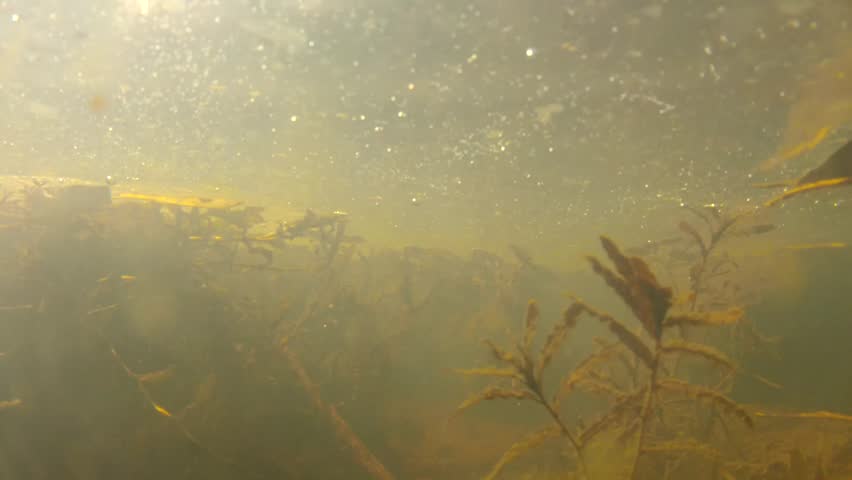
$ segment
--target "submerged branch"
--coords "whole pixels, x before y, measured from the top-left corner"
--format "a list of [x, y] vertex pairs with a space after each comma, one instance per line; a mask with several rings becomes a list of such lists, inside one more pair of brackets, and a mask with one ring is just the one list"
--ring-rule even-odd
[[334, 406], [324, 401], [317, 387], [305, 369], [297, 355], [289, 349], [284, 348], [283, 352], [291, 369], [294, 373], [305, 391], [311, 399], [316, 409], [323, 413], [331, 423], [339, 440], [348, 447], [355, 461], [365, 469], [375, 480], [394, 480], [395, 478], [353, 431], [347, 422], [340, 415]]

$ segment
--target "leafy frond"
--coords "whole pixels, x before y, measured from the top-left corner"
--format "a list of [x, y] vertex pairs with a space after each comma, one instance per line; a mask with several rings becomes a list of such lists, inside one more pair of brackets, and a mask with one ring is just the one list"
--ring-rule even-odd
[[554, 396], [554, 401], [565, 397], [577, 387], [584, 379], [588, 377], [590, 372], [599, 365], [609, 360], [615, 356], [617, 345], [604, 346], [601, 350], [588, 356], [577, 365], [568, 375], [563, 378], [557, 391]]
[[582, 305], [572, 304], [569, 308], [564, 311], [561, 321], [556, 324], [551, 332], [548, 336], [542, 349], [536, 369], [536, 377], [541, 379], [542, 373], [550, 363], [554, 355], [558, 352], [571, 329], [575, 327], [579, 318], [583, 311]]
[[739, 418], [750, 428], [754, 428], [754, 422], [750, 414], [740, 405], [733, 400], [714, 390], [701, 386], [690, 384], [681, 380], [671, 379], [666, 379], [658, 382], [657, 386], [662, 389], [673, 392], [682, 394], [695, 399], [707, 401], [721, 409], [725, 413]]
[[722, 458], [721, 452], [705, 444], [692, 439], [681, 439], [667, 442], [660, 442], [650, 445], [644, 446], [642, 451], [648, 453], [680, 454], [685, 453], [690, 453], [699, 455], [712, 460], [718, 460]]
[[484, 343], [488, 346], [491, 353], [499, 362], [506, 363], [513, 365], [515, 368], [520, 369], [523, 367], [522, 359], [510, 352], [499, 347], [489, 340], [485, 340]]
[[648, 367], [652, 366], [654, 356], [651, 350], [645, 342], [634, 332], [609, 314], [598, 310], [578, 300], [577, 303], [581, 304], [586, 312], [606, 325], [613, 334], [633, 353]]
[[669, 315], [664, 321], [664, 327], [683, 326], [703, 326], [708, 327], [737, 324], [743, 318], [744, 312], [742, 308], [736, 307], [723, 311], [697, 312], [686, 312]]
[[674, 340], [664, 344], [660, 348], [661, 352], [667, 354], [687, 354], [703, 358], [720, 366], [733, 371], [737, 369], [732, 361], [723, 353], [707, 345], [679, 340]]
[[593, 268], [630, 308], [649, 335], [656, 339], [660, 338], [662, 331], [662, 323], [672, 304], [672, 290], [659, 284], [655, 276], [648, 265], [639, 257], [626, 257], [613, 241], [607, 237], [601, 236], [600, 241], [610, 260], [616, 268], [617, 273], [609, 269], [594, 257], [587, 257]]
[[534, 398], [530, 393], [524, 390], [516, 389], [507, 389], [494, 386], [490, 386], [482, 391], [468, 398], [456, 408], [456, 415], [467, 409], [484, 401], [500, 399], [530, 399]]
[[520, 379], [520, 376], [516, 370], [510, 368], [484, 367], [483, 368], [465, 369], [455, 369], [454, 372], [462, 375], [471, 376], [477, 376], [494, 377]]
[[527, 308], [524, 323], [524, 333], [522, 346], [521, 350], [525, 352], [529, 352], [532, 346], [537, 329], [538, 322], [540, 315], [539, 309], [535, 301], [529, 300]]

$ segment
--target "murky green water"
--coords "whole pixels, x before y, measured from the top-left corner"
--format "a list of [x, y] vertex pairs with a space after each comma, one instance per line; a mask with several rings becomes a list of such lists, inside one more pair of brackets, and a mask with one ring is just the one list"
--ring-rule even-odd
[[[9, 479], [192, 478], [345, 478], [482, 479], [514, 442], [549, 425], [559, 430], [502, 471], [503, 478], [582, 478], [586, 478], [843, 479], [852, 475], [848, 338], [849, 188], [814, 191], [765, 208], [762, 204], [777, 193], [754, 185], [798, 178], [850, 140], [852, 121], [852, 7], [844, 1], [645, 2], [609, 1], [198, 0], [0, 1], [0, 344], [0, 477]], [[455, 417], [455, 408], [489, 381], [457, 374], [456, 369], [500, 366], [481, 339], [510, 350], [521, 344], [527, 300], [536, 299], [542, 311], [535, 337], [519, 357], [538, 356], [561, 315], [578, 297], [589, 305], [534, 386], [510, 372], [491, 385], [522, 396], [482, 403]], [[742, 310], [742, 316], [721, 326], [669, 324], [660, 342], [630, 300], [658, 305], [660, 287], [671, 287], [665, 318]], [[646, 261], [656, 280], [608, 262], [599, 235]], [[581, 374], [559, 405], [549, 404], [574, 369], [609, 348], [620, 351]], [[652, 363], [596, 311], [609, 312], [665, 361]], [[708, 391], [668, 386], [643, 401], [654, 376], [692, 382]], [[594, 273], [585, 255], [599, 256], [628, 285]], [[589, 429], [622, 404], [608, 428]], [[665, 341], [692, 342], [680, 351]]]

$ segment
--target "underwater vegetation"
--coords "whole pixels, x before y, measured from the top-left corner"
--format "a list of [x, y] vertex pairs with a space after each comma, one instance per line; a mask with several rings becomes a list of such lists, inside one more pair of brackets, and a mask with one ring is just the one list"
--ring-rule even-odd
[[[275, 265], [274, 257], [286, 248], [313, 264], [318, 276], [324, 276], [333, 257], [352, 244], [345, 234], [345, 213], [322, 215], [309, 211], [301, 217], [270, 224], [263, 220], [262, 209], [223, 199], [118, 193], [112, 196], [107, 186], [63, 179], [11, 177], [3, 179], [2, 216], [6, 268], [0, 293], [4, 307], [3, 389], [10, 398], [0, 405], [7, 411], [0, 460], [4, 478], [107, 478], [116, 475], [150, 479], [183, 457], [200, 464], [194, 474], [207, 477], [214, 466], [221, 478], [267, 478], [294, 468], [272, 462], [238, 456], [240, 432], [258, 434], [266, 430], [257, 424], [251, 433], [243, 404], [266, 394], [282, 395], [281, 391], [245, 373], [264, 356], [279, 357], [266, 379], [280, 376], [283, 366], [343, 443], [375, 478], [390, 478], [333, 407], [324, 401], [297, 354], [286, 346], [312, 311], [308, 301], [301, 316], [289, 317], [280, 299], [262, 306], [259, 286], [299, 267]], [[216, 417], [220, 429], [232, 424], [232, 439], [212, 433], [209, 426]], [[284, 407], [272, 418], [291, 419]], [[161, 420], [152, 424], [147, 411]], [[259, 329], [258, 318], [264, 318], [266, 326]], [[233, 428], [242, 416], [245, 425]], [[134, 448], [147, 453], [135, 457]]]
[[[568, 274], [554, 271], [518, 245], [509, 246], [506, 257], [477, 249], [466, 256], [424, 247], [377, 248], [352, 233], [347, 213], [307, 211], [271, 220], [263, 208], [227, 199], [115, 191], [106, 186], [66, 179], [10, 177], [0, 180], [0, 395], [0, 479], [300, 479], [625, 478], [750, 479], [849, 478], [852, 421], [847, 412], [803, 411], [738, 402], [732, 385], [743, 378], [777, 391], [782, 387], [742, 367], [743, 349], [773, 344], [748, 319], [748, 283], [725, 247], [775, 230], [754, 212], [729, 213], [715, 206], [685, 209], [690, 217], [675, 225], [679, 238], [642, 245], [643, 255], [631, 255], [606, 236], [600, 239], [606, 258], [587, 257], [591, 270]], [[574, 295], [560, 317], [548, 319], [547, 306], [565, 303], [564, 291], [589, 288], [589, 276], [602, 280], [603, 291]], [[451, 372], [480, 356], [470, 347], [486, 335], [491, 366]], [[491, 399], [516, 406], [510, 415], [476, 416]], [[474, 381], [492, 382], [459, 406]], [[523, 316], [522, 332], [517, 333], [515, 316]], [[667, 270], [670, 284], [659, 279], [660, 269]], [[601, 308], [612, 297], [624, 304]]]
[[[703, 402], [723, 413], [737, 418], [751, 428], [754, 420], [744, 408], [714, 388], [692, 384], [670, 374], [679, 355], [701, 358], [726, 372], [736, 372], [736, 366], [722, 353], [709, 346], [684, 340], [670, 333], [684, 325], [710, 327], [734, 324], [742, 317], [742, 311], [669, 313], [673, 305], [672, 290], [661, 286], [647, 264], [638, 257], [627, 257], [608, 237], [601, 237], [601, 243], [614, 268], [608, 267], [595, 257], [587, 257], [593, 269], [628, 306], [641, 327], [638, 332], [606, 312], [601, 311], [576, 298], [548, 336], [538, 356], [531, 350], [538, 322], [538, 309], [533, 301], [526, 312], [524, 335], [513, 353], [487, 342], [496, 360], [509, 368], [463, 370], [464, 374], [514, 379], [521, 388], [490, 387], [463, 403], [459, 408], [465, 409], [484, 400], [512, 398], [533, 400], [547, 410], [556, 425], [537, 432], [513, 446], [485, 478], [495, 478], [508, 462], [551, 437], [562, 435], [568, 438], [576, 453], [581, 478], [590, 478], [583, 451], [597, 436], [610, 429], [617, 430], [621, 442], [635, 436], [635, 453], [625, 478], [640, 478], [640, 462], [643, 457], [656, 453], [679, 451], [705, 452], [710, 450], [696, 441], [666, 437], [661, 428], [653, 428], [661, 407], [679, 396]], [[607, 327], [615, 341], [605, 343], [568, 373], [558, 385], [551, 399], [544, 394], [542, 373], [582, 316], [597, 320]], [[596, 420], [582, 428], [566, 426], [559, 412], [560, 400], [574, 389], [585, 389], [608, 399], [609, 410], [600, 413]], [[629, 367], [626, 378], [616, 378], [606, 372], [612, 360]]]
[[[711, 268], [710, 255], [726, 231], [732, 228], [738, 217], [713, 217], [698, 213], [711, 227], [709, 241], [685, 221], [679, 227], [700, 246], [700, 258], [691, 271], [691, 293], [682, 300], [675, 299], [671, 289], [660, 284], [647, 263], [638, 257], [626, 256], [609, 237], [599, 238], [612, 267], [593, 256], [587, 257], [592, 268], [629, 308], [639, 328], [635, 328], [575, 297], [537, 351], [533, 346], [540, 315], [535, 301], [528, 303], [523, 332], [513, 348], [505, 349], [485, 341], [497, 367], [460, 370], [460, 374], [487, 377], [502, 381], [469, 398], [458, 407], [459, 412], [488, 400], [526, 400], [546, 410], [553, 423], [535, 431], [511, 446], [483, 479], [496, 479], [510, 463], [551, 439], [566, 438], [575, 456], [575, 478], [743, 478], [829, 478], [821, 465], [805, 476], [801, 451], [792, 450], [791, 476], [766, 474], [779, 467], [776, 463], [762, 464], [751, 459], [731, 461], [741, 434], [730, 422], [739, 423], [748, 433], [756, 428], [756, 417], [778, 416], [739, 403], [727, 395], [735, 376], [747, 374], [728, 355], [708, 344], [689, 339], [686, 330], [730, 328], [743, 322], [744, 310], [734, 305], [725, 310], [697, 309], [699, 293], [704, 291]], [[598, 321], [606, 327], [612, 338], [598, 342], [598, 349], [576, 363], [559, 381], [545, 389], [544, 371], [583, 317]], [[572, 415], [561, 408], [567, 395], [580, 390], [605, 399], [591, 422], [567, 422]], [[625, 457], [609, 457], [608, 462], [622, 461], [615, 473], [599, 474], [587, 459], [587, 451], [597, 448], [596, 442], [612, 442], [631, 453]], [[849, 416], [827, 412], [786, 413], [787, 417], [850, 420]], [[692, 380], [694, 371], [682, 368], [685, 361], [698, 360], [708, 366], [701, 372], [702, 384]], [[779, 387], [758, 376], [753, 376], [773, 387]], [[704, 468], [695, 468], [695, 458]]]

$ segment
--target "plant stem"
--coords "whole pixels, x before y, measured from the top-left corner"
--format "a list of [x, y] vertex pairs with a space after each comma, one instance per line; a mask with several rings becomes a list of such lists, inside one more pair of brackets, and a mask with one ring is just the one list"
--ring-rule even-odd
[[583, 478], [588, 478], [588, 472], [586, 464], [579, 441], [571, 432], [562, 420], [559, 414], [553, 406], [546, 399], [540, 385], [530, 385], [532, 391], [535, 395], [539, 403], [543, 405], [549, 414], [559, 427], [562, 434], [568, 438], [576, 452], [581, 473]]
[[650, 419], [660, 361], [660, 346], [658, 341], [652, 365], [650, 378], [648, 387], [640, 416], [640, 423], [637, 442], [636, 452], [629, 476], [629, 480], [634, 480], [637, 478], [638, 466], [644, 444], [647, 431], [647, 427]]

